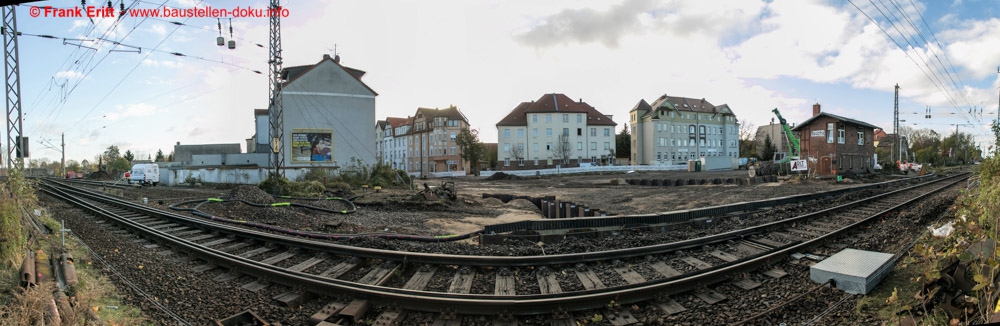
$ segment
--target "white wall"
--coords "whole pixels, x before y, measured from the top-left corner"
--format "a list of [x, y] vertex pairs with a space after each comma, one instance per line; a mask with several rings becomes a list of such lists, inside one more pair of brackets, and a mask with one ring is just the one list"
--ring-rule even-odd
[[[513, 151], [520, 144], [524, 144], [524, 150], [522, 156], [525, 160], [539, 160], [554, 159], [558, 156], [554, 151], [565, 128], [569, 129], [568, 142], [571, 148], [569, 160], [580, 158], [587, 159], [609, 155], [609, 150], [604, 148], [606, 141], [611, 149], [615, 149], [615, 126], [594, 125], [588, 127], [586, 113], [580, 112], [549, 112], [545, 113], [528, 113], [526, 116], [527, 126], [498, 126], [498, 160], [502, 162], [507, 157], [513, 162], [516, 158], [509, 152], [504, 150], [507, 143]], [[596, 136], [591, 136], [590, 128], [596, 128]], [[518, 129], [525, 131], [523, 137], [518, 137]], [[552, 130], [552, 136], [547, 135], [548, 128]], [[567, 122], [563, 121], [564, 114], [569, 118]], [[509, 130], [509, 137], [505, 137], [505, 130]], [[596, 143], [596, 149], [592, 149], [591, 143]], [[604, 133], [604, 129], [608, 129], [608, 137]], [[551, 146], [547, 151], [546, 147], [551, 142]], [[536, 129], [538, 137], [533, 136]], [[582, 134], [576, 133], [579, 128]], [[545, 118], [550, 117], [551, 121]], [[582, 145], [582, 149], [578, 146]]]

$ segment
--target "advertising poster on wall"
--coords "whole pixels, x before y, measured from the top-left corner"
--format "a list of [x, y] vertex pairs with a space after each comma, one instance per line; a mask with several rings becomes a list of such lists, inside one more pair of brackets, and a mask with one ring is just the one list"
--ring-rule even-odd
[[333, 129], [301, 129], [297, 128], [292, 130], [291, 135], [291, 163], [312, 163], [323, 162], [332, 163], [333, 141]]

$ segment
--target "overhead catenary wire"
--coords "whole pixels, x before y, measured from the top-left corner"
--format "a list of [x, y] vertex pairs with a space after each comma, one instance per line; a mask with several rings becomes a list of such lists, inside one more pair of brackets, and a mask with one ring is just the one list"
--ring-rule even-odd
[[[62, 101], [62, 105], [59, 105], [58, 109], [52, 109], [43, 121], [49, 121], [54, 113], [57, 117], [59, 115], [67, 102], [66, 100], [85, 79], [110, 55], [111, 51], [108, 51], [99, 61], [88, 69], [84, 68], [85, 72], [81, 73], [81, 77], [78, 78], [76, 83], [66, 91], [65, 97]], [[99, 45], [103, 39], [106, 39], [111, 32], [116, 29], [118, 25], [122, 22], [122, 19], [116, 19], [112, 25], [107, 28], [101, 36], [97, 38], [99, 42], [94, 42]], [[145, 17], [123, 36], [122, 39], [126, 39], [140, 26], [146, 21]], [[44, 133], [49, 132], [55, 125], [49, 125], [49, 128], [43, 130], [39, 133]], [[96, 55], [96, 51], [90, 54], [91, 55], [87, 65], [91, 62]], [[96, 30], [96, 24], [91, 20], [93, 26]], [[166, 0], [159, 6], [165, 5], [168, 0]], [[75, 62], [79, 62], [78, 58]]]
[[[961, 118], [969, 123], [976, 119], [971, 113], [967, 114], [966, 110], [971, 111], [972, 107], [969, 103], [967, 97], [961, 98], [966, 101], [965, 105], [960, 104], [958, 99], [953, 94], [948, 84], [940, 77], [942, 69], [945, 73], [949, 73], [938, 58], [941, 69], [932, 69], [931, 66], [935, 63], [928, 58], [919, 60], [924, 64], [919, 63], [909, 52], [898, 39], [891, 34], [873, 17], [866, 12], [857, 4], [853, 0], [848, 0], [851, 5], [867, 18], [888, 38], [914, 63], [927, 78], [942, 94], [953, 107], [956, 113], [963, 117]], [[871, 0], [869, 0], [873, 7], [881, 13], [888, 23], [912, 49], [919, 49], [920, 47], [914, 45], [905, 36], [906, 34], [901, 31], [882, 9]], [[975, 130], [980, 136], [986, 135], [985, 130]], [[947, 61], [951, 62], [946, 53], [941, 53], [945, 57]], [[953, 87], [958, 88], [957, 84], [951, 83]], [[936, 36], [932, 34], [932, 38], [936, 40]], [[958, 94], [963, 94], [959, 91], [954, 92]], [[905, 18], [905, 12], [901, 11]]]

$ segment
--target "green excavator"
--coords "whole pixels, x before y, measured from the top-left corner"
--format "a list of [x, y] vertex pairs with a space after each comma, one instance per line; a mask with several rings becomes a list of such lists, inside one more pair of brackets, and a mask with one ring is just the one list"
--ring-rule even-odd
[[[801, 151], [799, 139], [793, 134], [787, 122], [782, 116], [776, 107], [772, 111], [778, 118], [786, 138], [786, 143], [788, 152], [775, 152], [771, 161], [759, 161], [748, 168], [749, 177], [775, 175], [779, 174], [790, 162], [800, 160]], [[790, 171], [790, 168], [783, 170]]]

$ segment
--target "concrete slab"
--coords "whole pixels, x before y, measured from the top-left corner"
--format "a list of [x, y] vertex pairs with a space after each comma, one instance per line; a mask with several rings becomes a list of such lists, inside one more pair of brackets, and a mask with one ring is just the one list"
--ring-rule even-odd
[[848, 293], [857, 294], [867, 294], [883, 279], [890, 273], [893, 267], [892, 254], [859, 250], [847, 248], [810, 267], [810, 279], [818, 283], [823, 283], [832, 278], [836, 283], [836, 287]]

